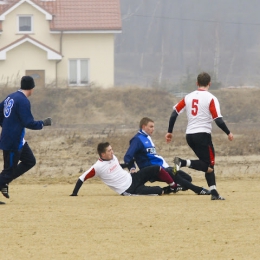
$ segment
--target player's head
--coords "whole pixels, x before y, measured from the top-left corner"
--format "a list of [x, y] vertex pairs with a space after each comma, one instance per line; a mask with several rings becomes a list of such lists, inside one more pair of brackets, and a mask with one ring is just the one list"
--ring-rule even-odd
[[147, 117], [145, 117], [141, 119], [139, 124], [139, 128], [142, 129], [143, 126], [145, 126], [150, 122], [154, 123], [155, 122], [151, 119]]
[[21, 89], [26, 90], [30, 90], [34, 88], [35, 86], [34, 79], [30, 76], [23, 76], [21, 79]]
[[20, 87], [23, 91], [24, 89], [24, 92], [27, 97], [31, 95], [32, 93], [33, 88], [34, 90], [35, 84], [34, 79], [30, 76], [23, 76], [21, 79], [21, 85]]
[[203, 72], [199, 74], [197, 78], [197, 84], [200, 88], [201, 85], [201, 87], [205, 87], [209, 85], [210, 85], [211, 79], [210, 75], [208, 73], [204, 72]]
[[113, 157], [113, 151], [111, 145], [110, 146], [109, 142], [102, 142], [104, 143], [99, 143], [97, 147], [97, 151], [100, 157], [100, 158], [108, 160], [111, 160]]
[[148, 135], [152, 135], [154, 130], [154, 121], [151, 119], [147, 117], [143, 117], [145, 118], [142, 118], [139, 124], [139, 128], [145, 131]]

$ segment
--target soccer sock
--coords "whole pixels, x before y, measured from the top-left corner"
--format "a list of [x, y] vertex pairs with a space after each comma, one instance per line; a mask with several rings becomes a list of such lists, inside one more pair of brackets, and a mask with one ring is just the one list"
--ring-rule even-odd
[[186, 160], [186, 166], [189, 167], [190, 167], [191, 163], [191, 160]]
[[200, 171], [207, 172], [208, 168], [208, 164], [200, 160], [190, 160], [190, 164], [189, 168], [190, 168]]
[[219, 195], [216, 188], [215, 174], [214, 171], [210, 173], [205, 173], [205, 177], [207, 182], [212, 195], [216, 196], [220, 196]]
[[192, 184], [192, 183], [183, 178], [177, 174], [175, 177], [175, 181], [183, 187], [182, 191], [183, 190], [187, 190], [189, 189], [198, 194], [202, 189], [202, 188]]
[[180, 158], [179, 159], [181, 163], [180, 167], [186, 167], [187, 166], [188, 167], [189, 166], [188, 163], [189, 160], [185, 160]]
[[174, 181], [167, 171], [161, 167], [161, 168], [158, 175], [159, 180], [160, 180], [167, 183], [168, 184], [172, 187], [172, 186], [176, 186], [175, 182]]
[[216, 186], [215, 175], [214, 171], [210, 173], [207, 173], [206, 171], [205, 176], [208, 186], [209, 187], [215, 186], [216, 189]]
[[74, 192], [70, 195], [73, 196], [77, 196], [77, 194], [83, 183], [80, 179], [78, 179], [73, 191]]

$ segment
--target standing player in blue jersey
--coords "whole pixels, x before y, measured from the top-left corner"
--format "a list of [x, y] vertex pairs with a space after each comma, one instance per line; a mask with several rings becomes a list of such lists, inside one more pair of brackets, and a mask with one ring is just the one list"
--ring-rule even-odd
[[[174, 192], [174, 193], [180, 190], [186, 190], [190, 189], [197, 194], [202, 195], [208, 195], [211, 193], [202, 187], [197, 186], [192, 184], [192, 179], [190, 175], [181, 170], [177, 172], [177, 174], [173, 172], [173, 168], [169, 166], [162, 156], [158, 155], [154, 144], [151, 137], [154, 131], [154, 121], [147, 117], [141, 119], [139, 126], [139, 130], [137, 134], [130, 140], [130, 145], [124, 157], [124, 161], [128, 164], [129, 169], [132, 173], [136, 171], [135, 161], [139, 169], [142, 169], [149, 166], [154, 165], [158, 165], [164, 168], [170, 175], [175, 182], [180, 185], [178, 189], [178, 186], [175, 190], [169, 189], [168, 191], [169, 193]], [[158, 181], [158, 179], [151, 179], [150, 182]]]
[[47, 118], [39, 121], [35, 121], [31, 112], [31, 106], [28, 97], [32, 95], [35, 84], [33, 78], [29, 76], [23, 76], [21, 80], [21, 88], [17, 91], [7, 96], [0, 104], [0, 123], [2, 130], [0, 140], [0, 148], [3, 152], [4, 168], [0, 175], [0, 189], [3, 195], [7, 198], [9, 198], [8, 189], [8, 184], [29, 170], [36, 164], [36, 160], [32, 151], [24, 138], [25, 134], [25, 128], [33, 130], [40, 130], [45, 126], [49, 126], [52, 122], [51, 118]]

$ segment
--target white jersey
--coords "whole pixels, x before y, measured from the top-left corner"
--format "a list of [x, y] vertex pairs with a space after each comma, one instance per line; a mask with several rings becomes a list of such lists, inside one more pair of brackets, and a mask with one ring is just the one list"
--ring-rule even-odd
[[217, 118], [222, 117], [220, 110], [220, 106], [218, 100], [214, 95], [209, 92], [205, 90], [198, 89], [198, 90], [192, 92], [184, 97], [179, 103], [174, 106], [174, 108], [178, 114], [182, 112], [186, 109], [187, 119], [188, 119], [188, 123], [186, 131], [186, 134], [200, 133], [202, 132], [211, 133], [212, 127], [212, 121]]
[[132, 182], [132, 178], [130, 173], [126, 171], [121, 167], [117, 158], [114, 154], [113, 159], [108, 161], [105, 161], [100, 158], [99, 159], [91, 168], [82, 174], [79, 178], [82, 182], [86, 181], [86, 180], [95, 176], [99, 177], [106, 185], [116, 192], [120, 194], [124, 192], [131, 186]]

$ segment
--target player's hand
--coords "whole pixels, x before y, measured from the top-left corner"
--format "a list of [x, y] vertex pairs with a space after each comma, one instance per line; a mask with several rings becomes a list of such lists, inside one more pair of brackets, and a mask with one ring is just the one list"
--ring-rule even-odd
[[131, 170], [130, 168], [130, 173], [132, 174], [136, 173], [136, 169], [132, 168]]
[[232, 133], [230, 131], [230, 134], [228, 136], [229, 141], [232, 141], [233, 139], [234, 138]]
[[50, 126], [52, 123], [52, 119], [50, 117], [43, 120], [43, 126]]
[[168, 143], [172, 141], [172, 133], [167, 133], [165, 136], [166, 142]]

